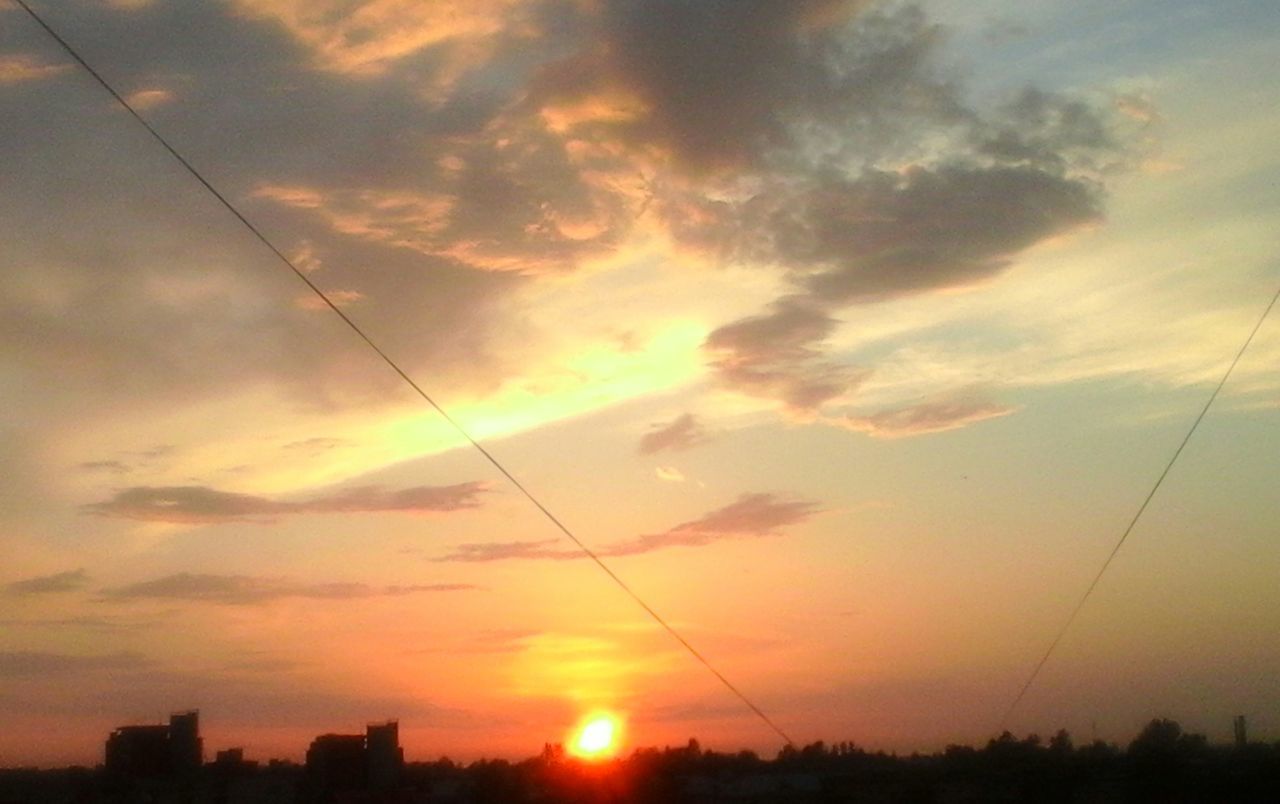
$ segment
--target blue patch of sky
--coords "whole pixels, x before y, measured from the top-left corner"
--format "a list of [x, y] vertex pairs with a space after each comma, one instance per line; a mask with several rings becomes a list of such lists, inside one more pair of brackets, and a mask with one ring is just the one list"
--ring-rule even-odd
[[968, 14], [946, 2], [931, 3], [951, 33], [944, 59], [961, 61], [969, 71], [972, 90], [981, 96], [1030, 83], [1049, 89], [1084, 89], [1127, 77], [1140, 77], [1160, 70], [1168, 64], [1203, 57], [1250, 42], [1273, 38], [1280, 23], [1280, 6], [1272, 0], [1232, 0], [1209, 4], [1195, 0], [1124, 2], [1063, 3], [1046, 6], [1009, 6], [1007, 12], [984, 7]]

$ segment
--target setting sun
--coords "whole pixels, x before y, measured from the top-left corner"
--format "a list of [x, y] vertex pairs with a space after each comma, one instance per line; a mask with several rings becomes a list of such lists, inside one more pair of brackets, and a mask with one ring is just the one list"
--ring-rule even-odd
[[620, 721], [616, 716], [608, 713], [594, 713], [582, 721], [570, 742], [570, 752], [576, 756], [590, 759], [606, 757], [616, 752], [621, 729]]

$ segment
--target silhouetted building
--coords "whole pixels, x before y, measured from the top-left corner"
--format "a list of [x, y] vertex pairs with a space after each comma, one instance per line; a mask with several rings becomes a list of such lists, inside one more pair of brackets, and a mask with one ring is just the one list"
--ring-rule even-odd
[[108, 773], [134, 777], [160, 777], [191, 773], [199, 769], [203, 760], [203, 742], [199, 735], [197, 710], [171, 715], [169, 725], [148, 725], [119, 727], [109, 735], [105, 748], [105, 767]]
[[170, 715], [168, 742], [171, 767], [176, 772], [187, 772], [199, 769], [203, 763], [203, 741], [199, 735], [198, 710], [193, 710]]
[[390, 721], [380, 724], [369, 724], [367, 728], [366, 746], [370, 788], [377, 790], [388, 790], [398, 786], [404, 763], [404, 753], [398, 742], [398, 721]]
[[1243, 747], [1247, 745], [1247, 727], [1245, 715], [1239, 715], [1235, 717], [1233, 722], [1235, 743], [1237, 747]]
[[311, 785], [318, 790], [355, 790], [359, 789], [388, 790], [398, 786], [404, 764], [403, 751], [398, 742], [398, 721], [389, 721], [385, 723], [368, 725], [365, 735], [324, 734], [314, 739], [306, 753], [306, 771]]

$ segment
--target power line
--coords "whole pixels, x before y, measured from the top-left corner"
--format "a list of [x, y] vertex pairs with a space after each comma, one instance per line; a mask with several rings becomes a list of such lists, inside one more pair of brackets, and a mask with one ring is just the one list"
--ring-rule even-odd
[[1104, 562], [1009, 706], [1001, 720], [997, 733], [1003, 732], [1008, 721], [1079, 614], [1173, 467], [1265, 321], [1280, 299], [1280, 288], [1278, 288], [1188, 430]]
[[102, 75], [94, 68], [24, 0], [13, 0], [100, 85], [196, 180], [287, 267], [385, 363], [548, 519], [562, 534], [568, 538], [620, 588], [746, 706], [789, 745], [794, 744], [788, 734], [771, 719], [655, 610], [564, 524], [499, 461], [429, 395], [379, 346], [278, 248], [122, 97]]

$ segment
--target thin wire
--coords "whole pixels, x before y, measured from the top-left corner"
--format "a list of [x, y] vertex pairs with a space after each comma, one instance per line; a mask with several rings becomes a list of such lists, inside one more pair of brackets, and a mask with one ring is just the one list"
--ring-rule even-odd
[[647, 603], [592, 550], [565, 525], [482, 445], [429, 395], [301, 270], [250, 221], [122, 97], [100, 73], [96, 70], [61, 36], [23, 0], [13, 0], [94, 79], [193, 177], [263, 244], [407, 384], [543, 514], [562, 534], [568, 538], [633, 600], [732, 693], [789, 745], [795, 745], [788, 734], [771, 719], [684, 637]]
[[1003, 733], [1010, 718], [1073, 623], [1161, 486], [1233, 372], [1280, 298], [1280, 287], [1275, 293], [1226, 370], [1150, 490], [1087, 588], [1010, 705], [1002, 718], [996, 733]]

